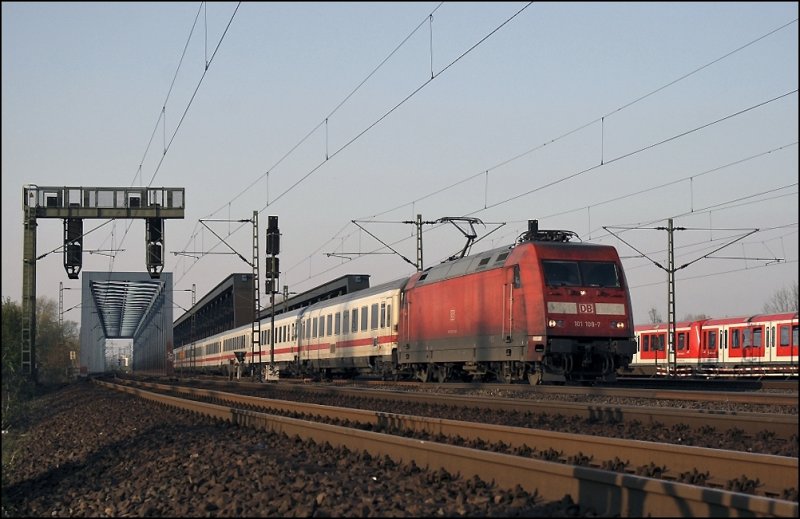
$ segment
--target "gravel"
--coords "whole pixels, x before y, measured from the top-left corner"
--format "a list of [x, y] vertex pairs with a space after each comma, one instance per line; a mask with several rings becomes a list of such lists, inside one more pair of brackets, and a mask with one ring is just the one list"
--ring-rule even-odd
[[3, 431], [2, 517], [99, 516], [191, 517], [256, 516], [333, 517], [352, 516], [379, 517], [512, 516], [517, 517], [596, 517], [594, 511], [576, 506], [569, 495], [556, 502], [545, 502], [519, 488], [509, 491], [498, 489], [476, 478], [464, 479], [446, 472], [396, 464], [387, 458], [373, 458], [364, 452], [351, 452], [280, 435], [215, 422], [79, 381], [37, 399], [22, 419]]

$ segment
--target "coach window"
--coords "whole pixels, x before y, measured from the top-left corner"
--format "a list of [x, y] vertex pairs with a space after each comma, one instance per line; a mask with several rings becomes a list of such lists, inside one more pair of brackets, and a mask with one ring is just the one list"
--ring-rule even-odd
[[686, 345], [686, 336], [687, 334], [682, 332], [678, 334], [678, 348], [677, 346], [678, 351], [681, 351], [685, 349]]
[[779, 345], [784, 347], [790, 345], [789, 340], [789, 327], [787, 326], [780, 326], [780, 341]]
[[348, 334], [349, 332], [349, 321], [350, 317], [349, 310], [345, 310], [343, 311], [342, 320], [343, 334]]
[[388, 326], [392, 327], [392, 308], [391, 304], [387, 304], [386, 308], [387, 322]]
[[319, 321], [319, 337], [323, 337], [325, 334], [325, 316], [320, 316]]
[[318, 318], [314, 316], [313, 320], [312, 329], [312, 338], [316, 338], [317, 337], [318, 323]]
[[335, 324], [335, 329], [334, 334], [338, 336], [341, 332], [341, 314], [342, 313], [338, 312], [335, 315], [335, 320], [334, 318]]
[[709, 350], [716, 350], [716, 337], [717, 339], [716, 331], [709, 331], [708, 334], [708, 342], [707, 346]]
[[373, 330], [377, 329], [379, 320], [378, 317], [378, 304], [372, 304], [371, 307], [371, 315], [370, 328]]
[[757, 347], [762, 347], [762, 342], [763, 328], [757, 327], [752, 330], [752, 346]]
[[356, 307], [352, 312], [352, 324], [351, 329], [352, 333], [357, 333], [358, 329], [358, 310]]
[[367, 306], [363, 306], [362, 308], [361, 306], [361, 331], [365, 331], [367, 330], [368, 322], [368, 308]]
[[740, 330], [736, 329], [730, 331], [730, 348], [734, 349], [738, 349], [740, 346]]
[[386, 305], [385, 303], [381, 303], [380, 308], [380, 328], [385, 328], [386, 326]]
[[329, 336], [332, 334], [332, 318], [334, 317], [330, 313], [327, 317], [327, 330], [326, 335]]

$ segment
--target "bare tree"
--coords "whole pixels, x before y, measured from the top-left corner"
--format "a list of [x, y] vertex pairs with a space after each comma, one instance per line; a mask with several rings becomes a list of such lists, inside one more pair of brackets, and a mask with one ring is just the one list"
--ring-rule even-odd
[[798, 307], [798, 283], [796, 282], [789, 287], [784, 287], [776, 291], [767, 302], [764, 306], [764, 313], [773, 313], [797, 311]]
[[653, 324], [660, 323], [664, 322], [660, 314], [656, 308], [652, 307], [649, 311], [648, 314], [650, 319], [650, 323]]
[[696, 321], [708, 319], [710, 317], [703, 313], [699, 313], [701, 314], [686, 314], [682, 320], [685, 321]]

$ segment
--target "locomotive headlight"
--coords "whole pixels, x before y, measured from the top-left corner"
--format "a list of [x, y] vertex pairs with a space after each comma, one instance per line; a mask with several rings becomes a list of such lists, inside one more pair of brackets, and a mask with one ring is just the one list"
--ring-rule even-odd
[[548, 327], [552, 328], [556, 327], [557, 323], [556, 320], [552, 319], [551, 318], [548, 322]]
[[623, 329], [626, 327], [625, 322], [619, 322], [613, 321], [612, 320], [611, 325], [612, 328]]

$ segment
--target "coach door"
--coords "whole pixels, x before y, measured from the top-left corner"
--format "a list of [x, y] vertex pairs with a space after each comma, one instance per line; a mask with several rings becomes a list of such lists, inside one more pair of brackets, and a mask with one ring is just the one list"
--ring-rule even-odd
[[798, 359], [798, 324], [779, 324], [775, 339], [777, 352], [777, 356], [782, 360], [788, 360], [795, 363]]
[[743, 330], [744, 338], [743, 356], [746, 361], [754, 362], [759, 361], [764, 357], [764, 326], [751, 326], [753, 327], [748, 327]]
[[701, 343], [700, 358], [702, 360], [716, 360], [718, 353], [718, 345], [719, 331], [715, 329], [704, 330]]

